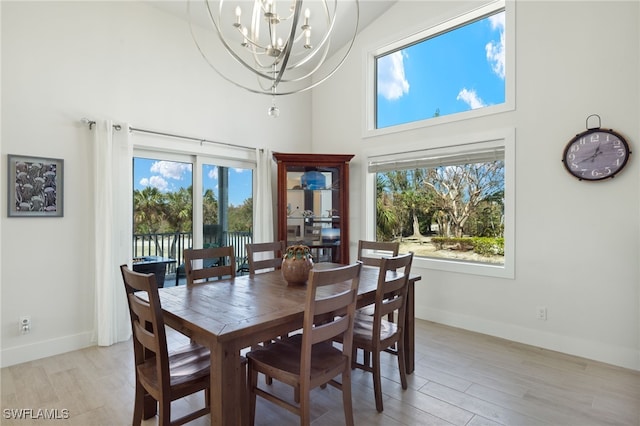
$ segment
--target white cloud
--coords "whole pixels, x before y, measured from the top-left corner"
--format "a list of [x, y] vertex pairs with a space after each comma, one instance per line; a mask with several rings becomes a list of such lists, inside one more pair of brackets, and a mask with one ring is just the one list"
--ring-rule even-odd
[[403, 59], [408, 55], [403, 51], [397, 51], [378, 59], [378, 93], [388, 100], [394, 100], [398, 99], [408, 92], [410, 87], [409, 83], [405, 77]]
[[161, 177], [168, 178], [178, 180], [182, 180], [184, 172], [191, 172], [191, 164], [186, 163], [182, 163], [167, 161], [156, 161], [151, 167], [150, 171], [154, 173], [158, 173]]
[[218, 175], [218, 167], [214, 167], [210, 169], [208, 173], [208, 177], [212, 179], [217, 179]]
[[154, 187], [161, 191], [166, 191], [168, 188], [168, 182], [160, 176], [154, 175], [148, 178], [143, 178], [139, 180], [140, 185], [147, 187], [148, 186]]
[[505, 25], [505, 13], [504, 12], [491, 16], [489, 20], [491, 24], [492, 29], [500, 31], [500, 38], [499, 42], [492, 41], [486, 44], [485, 48], [486, 52], [486, 56], [493, 70], [500, 78], [504, 79], [505, 75], [505, 35], [504, 31]]
[[155, 175], [150, 177], [150, 186], [155, 187], [160, 191], [164, 191], [168, 190], [168, 183], [165, 179], [160, 176]]
[[457, 96], [456, 100], [461, 100], [467, 104], [473, 109], [481, 108], [487, 105], [484, 102], [477, 94], [475, 90], [470, 90], [463, 88]]

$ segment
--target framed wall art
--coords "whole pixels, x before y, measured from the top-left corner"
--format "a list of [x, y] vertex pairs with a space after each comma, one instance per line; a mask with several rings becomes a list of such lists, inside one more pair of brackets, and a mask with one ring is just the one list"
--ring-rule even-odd
[[8, 217], [63, 217], [63, 159], [58, 159], [16, 155], [8, 154]]

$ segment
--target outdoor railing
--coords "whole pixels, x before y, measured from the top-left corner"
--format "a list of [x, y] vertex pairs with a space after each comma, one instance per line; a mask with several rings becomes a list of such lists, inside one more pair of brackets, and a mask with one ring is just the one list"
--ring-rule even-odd
[[[167, 265], [166, 275], [175, 274], [177, 269], [184, 263], [184, 257], [183, 252], [185, 248], [189, 248], [193, 246], [193, 234], [185, 232], [168, 233], [133, 234], [133, 258], [148, 256], [158, 256], [175, 259], [175, 263]], [[221, 245], [226, 246], [233, 246], [236, 259], [236, 269], [241, 270], [246, 263], [246, 257], [245, 244], [252, 242], [252, 232], [222, 232], [221, 241]]]

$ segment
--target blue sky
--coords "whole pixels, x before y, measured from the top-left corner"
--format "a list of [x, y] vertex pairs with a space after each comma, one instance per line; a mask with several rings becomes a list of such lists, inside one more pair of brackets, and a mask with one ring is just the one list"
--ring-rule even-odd
[[[156, 187], [163, 192], [171, 192], [191, 186], [193, 177], [192, 164], [186, 163], [149, 159], [136, 157], [134, 163], [134, 178], [133, 186], [134, 190], [141, 190], [148, 186]], [[239, 206], [252, 195], [252, 169], [238, 169], [230, 168], [229, 173], [229, 204]], [[213, 189], [217, 194], [218, 186], [218, 168], [214, 165], [203, 165], [203, 189]]]
[[505, 39], [504, 35], [505, 13], [501, 12], [489, 17], [390, 54], [378, 59], [377, 127], [380, 128], [433, 117], [437, 109], [442, 116], [505, 102]]

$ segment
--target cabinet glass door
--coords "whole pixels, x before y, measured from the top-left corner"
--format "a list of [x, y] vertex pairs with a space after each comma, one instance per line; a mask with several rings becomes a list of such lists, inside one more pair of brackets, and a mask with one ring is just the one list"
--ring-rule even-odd
[[339, 254], [337, 249], [340, 244], [340, 227], [339, 176], [339, 168], [325, 167], [288, 166], [286, 176], [287, 245], [302, 244], [309, 246], [316, 262], [329, 261], [337, 262]]

